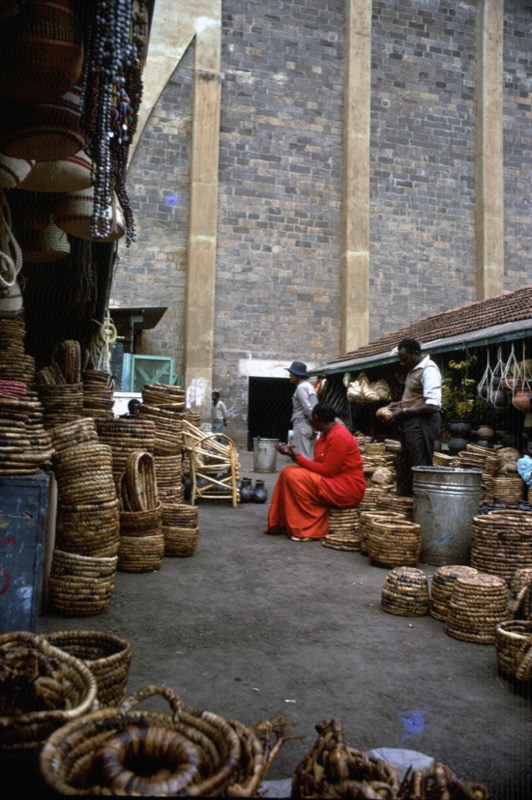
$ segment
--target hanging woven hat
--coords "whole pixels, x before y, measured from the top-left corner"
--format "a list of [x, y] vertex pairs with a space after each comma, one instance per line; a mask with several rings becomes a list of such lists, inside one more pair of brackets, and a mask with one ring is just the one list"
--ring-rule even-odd
[[0, 188], [17, 188], [30, 172], [35, 163], [35, 160], [17, 159], [0, 153]]
[[0, 109], [0, 148], [5, 154], [15, 158], [43, 161], [52, 161], [73, 156], [83, 147], [85, 140], [80, 126], [81, 116], [80, 86], [74, 86], [59, 98], [41, 103], [9, 104], [3, 103]]
[[[64, 231], [81, 239], [100, 242], [109, 242], [119, 240], [125, 233], [125, 221], [123, 212], [115, 192], [112, 193], [111, 203], [103, 214], [99, 216], [97, 230], [104, 235], [95, 235], [93, 221], [94, 195], [92, 190], [83, 190], [67, 195], [56, 204], [53, 213], [56, 224]], [[105, 232], [104, 223], [109, 223], [109, 230]]]
[[[94, 166], [88, 156], [82, 150], [77, 153], [64, 159], [36, 162], [20, 185], [20, 189], [42, 192], [54, 192], [58, 193], [73, 192], [89, 188], [93, 184], [94, 172]], [[1, 155], [0, 157], [0, 172], [1, 170]]]
[[70, 255], [70, 243], [67, 234], [59, 228], [53, 223], [49, 223], [47, 227], [43, 230], [30, 230], [26, 229], [21, 232], [19, 236], [19, 243], [22, 249], [24, 262], [43, 263], [52, 262], [64, 259]]
[[83, 41], [82, 28], [71, 0], [27, 0], [18, 13], [11, 15], [0, 27], [0, 72], [2, 79], [0, 86], [0, 96], [4, 99], [19, 102], [41, 102], [57, 99], [70, 89], [80, 77], [83, 64]]

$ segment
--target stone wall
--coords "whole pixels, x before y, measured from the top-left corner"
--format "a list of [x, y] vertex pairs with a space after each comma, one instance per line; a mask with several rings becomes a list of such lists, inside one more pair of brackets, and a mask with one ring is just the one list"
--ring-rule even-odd
[[[246, 433], [248, 375], [286, 377], [283, 367], [294, 358], [321, 365], [339, 354], [340, 246], [345, 9], [343, 0], [292, 0], [284, 2], [224, 0], [222, 26], [222, 96], [213, 384], [230, 404], [234, 434]], [[370, 336], [372, 340], [430, 315], [475, 299], [475, 143], [476, 0], [373, 0], [370, 203]], [[137, 241], [121, 257], [112, 295], [116, 305], [165, 305], [169, 309], [156, 329], [144, 333], [142, 348], [146, 354], [172, 355], [182, 372], [191, 116], [191, 74], [194, 53], [191, 46], [163, 93], [149, 120], [131, 165], [127, 180], [138, 229]], [[506, 290], [531, 283], [530, 251], [531, 119], [532, 74], [528, 33], [531, 9], [517, 0], [506, 0], [504, 38], [504, 135], [506, 231]]]

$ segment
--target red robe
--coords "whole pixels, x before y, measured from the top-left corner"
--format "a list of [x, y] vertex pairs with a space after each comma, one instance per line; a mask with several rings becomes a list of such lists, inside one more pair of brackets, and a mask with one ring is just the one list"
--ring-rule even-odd
[[362, 458], [355, 437], [343, 426], [336, 422], [327, 434], [321, 434], [315, 443], [313, 461], [299, 454], [297, 465], [289, 465], [280, 472], [272, 497], [269, 511], [267, 531], [276, 532], [280, 529], [285, 529], [289, 535], [308, 538], [324, 538], [328, 531], [328, 519], [331, 507], [352, 508], [357, 506], [364, 496], [365, 486]]

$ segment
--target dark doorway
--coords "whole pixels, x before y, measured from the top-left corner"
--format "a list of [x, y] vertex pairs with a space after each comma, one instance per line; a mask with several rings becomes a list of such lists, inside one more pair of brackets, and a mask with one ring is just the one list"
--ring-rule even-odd
[[276, 438], [286, 442], [288, 433], [292, 411], [292, 395], [295, 387], [288, 378], [273, 378], [249, 377], [248, 410], [248, 450], [253, 450], [253, 438]]

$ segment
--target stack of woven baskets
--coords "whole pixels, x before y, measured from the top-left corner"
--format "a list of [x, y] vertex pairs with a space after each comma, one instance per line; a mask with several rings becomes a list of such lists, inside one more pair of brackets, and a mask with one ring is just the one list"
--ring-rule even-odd
[[48, 585], [48, 600], [56, 611], [64, 615], [84, 616], [101, 613], [109, 604], [114, 591], [119, 535], [119, 505], [112, 470], [112, 449], [98, 441], [94, 420], [84, 418], [52, 428], [51, 435], [54, 448], [53, 467], [57, 481], [58, 493], [56, 539]]
[[164, 556], [169, 557], [189, 557], [193, 555], [197, 547], [199, 531], [198, 524], [198, 507], [185, 504], [175, 504], [163, 503], [162, 510], [162, 531], [164, 539]]
[[38, 370], [35, 377], [39, 396], [44, 408], [44, 425], [50, 429], [63, 423], [76, 420], [83, 416], [83, 386], [81, 380], [81, 352], [79, 342], [72, 340], [64, 340], [58, 347], [57, 361], [53, 364]]
[[24, 344], [26, 329], [23, 312], [6, 310], [1, 309], [0, 314], [0, 346], [2, 353], [2, 357], [0, 361], [0, 379], [25, 383], [28, 390], [33, 388], [35, 373], [35, 362], [33, 357], [26, 354]]
[[467, 565], [444, 565], [437, 568], [432, 576], [430, 596], [430, 615], [436, 619], [445, 622], [447, 617], [449, 601], [455, 580], [461, 575], [475, 575], [479, 571]]
[[183, 445], [183, 421], [185, 409], [185, 391], [182, 387], [169, 386], [162, 384], [146, 384], [142, 390], [143, 401], [140, 411], [141, 416], [153, 421], [155, 426], [154, 439], [154, 450], [155, 468], [160, 499], [163, 503], [178, 504], [183, 503], [183, 459], [182, 455]]
[[530, 566], [532, 562], [532, 512], [523, 511], [515, 509], [491, 510], [488, 514], [477, 515], [473, 518], [472, 527], [471, 565], [477, 569], [500, 577], [510, 584], [516, 570]]
[[91, 369], [93, 370], [85, 370], [81, 373], [83, 388], [83, 414], [88, 417], [97, 418], [101, 417], [111, 419], [113, 416], [113, 411], [114, 403], [113, 390], [109, 385], [110, 374], [107, 371]]
[[327, 536], [321, 540], [323, 546], [334, 549], [350, 551], [360, 551], [360, 539], [358, 525], [357, 523], [359, 514], [358, 509], [352, 509], [332, 508], [329, 515]]
[[145, 572], [158, 570], [161, 566], [165, 548], [162, 526], [162, 510], [163, 506], [158, 497], [153, 455], [145, 451], [140, 450], [131, 452], [120, 480], [120, 536], [118, 554], [118, 570], [126, 572]]
[[496, 628], [498, 624], [509, 620], [510, 616], [508, 599], [508, 587], [505, 580], [496, 576], [478, 572], [477, 574], [461, 574], [456, 577], [449, 599], [445, 624], [445, 632], [454, 638], [470, 642], [485, 644], [494, 644]]
[[97, 418], [96, 423], [98, 435], [101, 442], [110, 446], [112, 452], [113, 474], [118, 490], [129, 456], [136, 451], [143, 451], [152, 454], [154, 449], [155, 426], [154, 422], [146, 418], [142, 418], [138, 415], [133, 418], [123, 418], [111, 419]]
[[27, 392], [26, 384], [20, 381], [0, 379], [0, 439], [1, 443], [0, 454], [0, 475], [24, 475], [36, 473], [41, 469], [50, 465], [53, 450], [50, 437], [43, 424], [42, 406], [35, 393]]
[[[146, 686], [126, 699], [119, 707], [101, 709], [65, 725], [50, 736], [42, 751], [40, 762], [42, 773], [48, 785], [57, 794], [78, 796], [108, 794], [210, 797], [215, 796], [254, 797], [286, 737], [287, 725], [272, 718], [250, 729], [241, 722], [206, 711], [200, 712], [186, 706], [169, 686]], [[139, 703], [159, 695], [169, 703], [171, 713], [137, 709]]]

